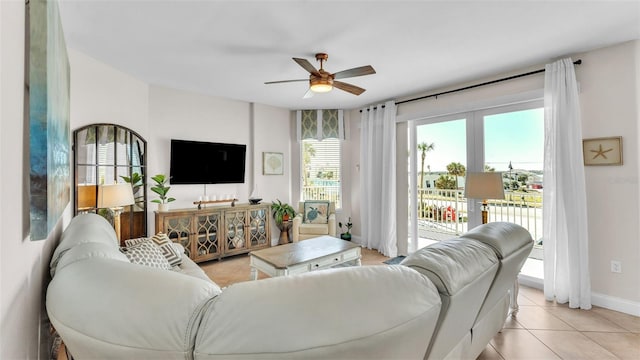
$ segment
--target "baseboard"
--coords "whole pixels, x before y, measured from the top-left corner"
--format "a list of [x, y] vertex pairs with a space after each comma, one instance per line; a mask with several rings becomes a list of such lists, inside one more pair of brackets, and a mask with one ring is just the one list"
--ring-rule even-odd
[[636, 316], [640, 316], [640, 303], [607, 295], [592, 292], [592, 305], [593, 305], [624, 313]]
[[[636, 316], [640, 316], [640, 303], [603, 294], [592, 292], [591, 297], [592, 305]], [[521, 285], [542, 290], [544, 289], [543, 279], [535, 278], [527, 275], [519, 274], [518, 277], [518, 281]]]
[[544, 288], [544, 286], [543, 279], [537, 278], [522, 274], [518, 274], [518, 283], [524, 286], [525, 286], [541, 290], [545, 289]]

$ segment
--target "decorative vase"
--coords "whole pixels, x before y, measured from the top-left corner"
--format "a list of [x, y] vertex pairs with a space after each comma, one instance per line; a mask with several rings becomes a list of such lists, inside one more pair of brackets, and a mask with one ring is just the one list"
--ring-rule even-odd
[[164, 212], [169, 211], [170, 208], [168, 203], [159, 203], [158, 206], [158, 211], [160, 212]]
[[352, 240], [351, 239], [351, 234], [349, 233], [343, 233], [340, 235], [341, 239], [348, 241]]

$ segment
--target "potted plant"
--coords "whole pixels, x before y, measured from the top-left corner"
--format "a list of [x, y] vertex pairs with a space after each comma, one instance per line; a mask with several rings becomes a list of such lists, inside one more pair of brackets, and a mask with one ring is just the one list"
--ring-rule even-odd
[[170, 202], [175, 201], [175, 198], [167, 197], [167, 194], [170, 189], [170, 186], [166, 186], [168, 179], [164, 174], [159, 174], [152, 177], [151, 179], [156, 182], [156, 185], [151, 187], [151, 190], [157, 194], [158, 194], [159, 198], [151, 201], [158, 204], [158, 211], [166, 211], [169, 209], [168, 204]]
[[271, 208], [273, 212], [273, 217], [277, 225], [281, 226], [283, 222], [292, 219], [296, 215], [294, 208], [290, 205], [286, 203], [283, 203], [279, 200], [275, 200], [278, 202], [272, 202]]
[[[351, 221], [351, 217], [349, 217], [347, 223], [345, 224], [346, 230], [346, 232], [342, 233], [341, 234], [341, 239], [349, 241], [351, 240], [351, 235], [350, 231], [353, 225]], [[339, 222], [339, 226], [342, 232], [343, 225], [342, 222]]]
[[144, 203], [144, 195], [136, 195], [140, 189], [142, 185], [142, 178], [140, 174], [135, 171], [130, 177], [126, 176], [119, 176], [127, 183], [131, 183], [132, 189], [134, 196], [134, 200], [137, 207], [143, 208], [142, 204]]

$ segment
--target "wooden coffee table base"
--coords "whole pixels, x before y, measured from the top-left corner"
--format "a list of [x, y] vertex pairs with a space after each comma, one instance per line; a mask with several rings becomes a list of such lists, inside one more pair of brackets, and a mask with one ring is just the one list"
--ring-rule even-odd
[[353, 262], [357, 266], [361, 266], [361, 247], [350, 242], [328, 236], [321, 237], [250, 252], [250, 260], [251, 274], [250, 279], [257, 280], [258, 270], [272, 277], [293, 275], [318, 270], [325, 269], [349, 262]]

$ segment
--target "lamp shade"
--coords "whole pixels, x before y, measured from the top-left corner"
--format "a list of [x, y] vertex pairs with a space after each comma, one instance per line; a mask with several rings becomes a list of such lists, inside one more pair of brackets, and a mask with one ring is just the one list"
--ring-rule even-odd
[[466, 177], [465, 192], [465, 198], [486, 199], [505, 199], [502, 177], [502, 173], [496, 172], [477, 172], [475, 173], [467, 173]]
[[98, 188], [97, 208], [112, 208], [130, 205], [134, 203], [134, 198], [131, 184], [125, 183], [120, 184], [100, 185]]

